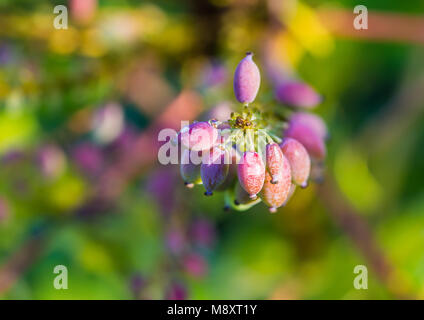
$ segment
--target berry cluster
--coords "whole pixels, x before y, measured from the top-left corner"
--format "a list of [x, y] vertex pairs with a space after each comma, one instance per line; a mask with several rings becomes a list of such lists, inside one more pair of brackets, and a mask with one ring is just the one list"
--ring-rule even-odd
[[[237, 210], [245, 210], [262, 201], [274, 212], [286, 203], [294, 192], [296, 186], [306, 187], [311, 174], [311, 166], [320, 164], [326, 155], [325, 140], [327, 136], [327, 128], [322, 119], [311, 113], [297, 110], [300, 108], [312, 108], [321, 101], [311, 93], [310, 89], [300, 83], [291, 81], [281, 84], [275, 93], [278, 101], [285, 101], [289, 108], [280, 108], [271, 112], [262, 108], [249, 106], [255, 99], [260, 86], [260, 72], [252, 57], [252, 53], [247, 53], [246, 57], [239, 62], [234, 75], [234, 90], [237, 100], [244, 105], [241, 113], [233, 112], [229, 120], [222, 122], [214, 119], [203, 122], [196, 122], [182, 129], [178, 134], [177, 141], [182, 148], [180, 171], [187, 187], [191, 188], [197, 184], [203, 184], [207, 196], [212, 195], [214, 191], [225, 191], [226, 207], [231, 207]], [[284, 138], [278, 138], [281, 133]]]

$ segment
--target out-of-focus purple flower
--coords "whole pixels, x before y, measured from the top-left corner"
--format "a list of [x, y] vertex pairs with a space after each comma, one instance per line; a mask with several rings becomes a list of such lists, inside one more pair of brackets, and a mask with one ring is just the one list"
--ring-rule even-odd
[[134, 296], [138, 296], [144, 287], [146, 283], [145, 279], [139, 274], [137, 273], [133, 275], [132, 276], [130, 280], [130, 288], [133, 293]]
[[66, 164], [66, 159], [64, 154], [61, 149], [54, 145], [45, 145], [39, 149], [36, 156], [38, 165], [43, 175], [49, 178], [53, 178], [57, 177], [64, 171]]
[[166, 168], [161, 168], [155, 171], [150, 175], [148, 179], [146, 188], [149, 193], [153, 196], [159, 206], [161, 210], [164, 215], [169, 215], [172, 211], [175, 206], [176, 200], [176, 190], [175, 185], [178, 183], [176, 174], [172, 167], [164, 167]]
[[225, 66], [217, 62], [211, 62], [213, 63], [207, 65], [204, 70], [203, 74], [203, 78], [202, 80], [203, 86], [207, 88], [216, 86], [225, 83], [228, 79], [229, 75], [228, 71], [225, 67]]
[[17, 149], [15, 150], [11, 150], [4, 154], [1, 159], [2, 164], [6, 165], [10, 164], [14, 164], [19, 162], [25, 159], [25, 153], [22, 151]]
[[112, 146], [118, 152], [123, 152], [124, 150], [128, 150], [129, 148], [133, 146], [137, 139], [137, 135], [136, 130], [131, 127], [128, 126], [123, 129], [118, 137], [113, 141]]
[[124, 125], [124, 117], [121, 105], [114, 102], [110, 102], [96, 111], [93, 118], [92, 127], [94, 137], [99, 143], [104, 144], [110, 143], [118, 137], [123, 129]]
[[166, 245], [170, 252], [176, 255], [181, 253], [183, 251], [185, 244], [185, 238], [183, 234], [180, 230], [176, 229], [170, 229], [166, 234]]
[[200, 255], [195, 253], [191, 253], [183, 257], [183, 266], [185, 271], [190, 275], [194, 277], [203, 277], [207, 272], [207, 262], [206, 262], [204, 257]]
[[298, 81], [285, 81], [278, 85], [275, 93], [277, 100], [281, 102], [290, 106], [305, 108], [310, 109], [315, 107], [322, 102], [322, 98], [312, 87], [305, 83]]
[[73, 149], [72, 153], [72, 157], [76, 164], [83, 170], [88, 173], [95, 174], [99, 173], [101, 171], [104, 162], [103, 155], [99, 147], [89, 142], [85, 142], [78, 145]]
[[212, 246], [215, 240], [216, 235], [214, 226], [209, 220], [203, 219], [196, 219], [192, 224], [190, 228], [190, 237], [192, 241], [195, 245], [199, 245], [201, 246], [208, 247]]
[[178, 282], [173, 282], [169, 287], [165, 295], [165, 299], [168, 300], [183, 300], [187, 299], [187, 295], [188, 296], [186, 287], [182, 284]]

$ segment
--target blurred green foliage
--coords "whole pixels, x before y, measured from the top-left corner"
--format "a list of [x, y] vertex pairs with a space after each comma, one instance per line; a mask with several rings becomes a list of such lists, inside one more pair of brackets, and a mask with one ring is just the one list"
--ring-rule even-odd
[[[175, 177], [176, 170], [152, 162], [136, 171], [120, 190], [121, 180], [106, 186], [119, 191], [119, 196], [104, 209], [96, 195], [103, 186], [101, 178], [137, 138], [143, 135], [182, 90], [192, 90], [199, 94], [206, 110], [224, 101], [234, 102], [231, 79], [234, 67], [247, 49], [255, 51], [261, 69], [263, 42], [271, 17], [265, 0], [165, 1], [125, 1], [99, 0], [93, 19], [83, 22], [70, 15], [68, 30], [54, 30], [52, 8], [66, 1], [0, 0], [0, 298], [7, 299], [159, 299], [168, 297], [174, 283], [182, 284], [189, 299], [394, 299], [401, 293], [414, 298], [424, 298], [424, 219], [423, 116], [424, 95], [420, 86], [423, 82], [422, 43], [404, 43], [324, 35], [325, 51], [319, 40], [305, 47], [309, 37], [288, 40], [293, 49], [293, 66], [299, 75], [327, 98], [317, 111], [326, 121], [331, 132], [326, 170], [335, 180], [345, 200], [369, 226], [381, 250], [396, 271], [390, 279], [382, 280], [361, 251], [328, 213], [332, 210], [315, 185], [297, 191], [292, 201], [275, 215], [269, 215], [264, 206], [259, 205], [246, 212], [224, 212], [222, 194], [205, 199], [200, 188], [188, 192]], [[112, 102], [118, 104], [123, 114], [125, 129], [112, 139], [100, 143], [93, 138], [93, 119], [102, 107]], [[366, 3], [369, 10], [424, 17], [424, 3], [420, 1], [373, 0]], [[218, 61], [230, 74], [219, 86], [205, 88], [199, 85], [199, 76], [210, 61]], [[318, 20], [320, 10], [338, 8], [351, 12], [358, 1], [307, 0], [300, 2], [312, 9], [312, 18]], [[204, 247], [189, 233], [195, 219], [206, 219], [214, 231], [215, 241]], [[55, 290], [53, 267], [64, 264], [69, 270], [69, 290]], [[359, 264], [368, 265], [368, 290], [355, 290], [353, 268]], [[198, 254], [205, 262], [205, 271], [199, 276], [184, 264], [186, 252]], [[184, 239], [178, 254], [169, 249], [168, 236], [176, 229]], [[264, 77], [258, 98], [265, 104], [272, 100], [271, 84]], [[149, 188], [163, 169], [166, 177], [162, 186]], [[44, 156], [45, 146], [53, 146], [55, 151]], [[29, 250], [24, 249], [40, 239], [42, 244]], [[306, 28], [298, 34], [312, 35], [314, 31]], [[151, 149], [137, 150], [147, 154]]]

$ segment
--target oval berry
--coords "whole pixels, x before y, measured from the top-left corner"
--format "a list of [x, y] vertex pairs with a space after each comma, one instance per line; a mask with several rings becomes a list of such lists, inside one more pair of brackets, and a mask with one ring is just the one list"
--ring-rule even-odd
[[290, 119], [290, 123], [300, 123], [306, 126], [307, 126], [313, 130], [320, 136], [325, 139], [328, 137], [328, 130], [326, 125], [322, 118], [315, 114], [306, 112], [298, 112], [291, 115]]
[[313, 108], [322, 102], [322, 98], [312, 87], [305, 83], [298, 81], [289, 81], [281, 83], [277, 88], [276, 91], [276, 99], [281, 102], [290, 106], [305, 108], [309, 109]]
[[272, 177], [268, 170], [265, 174], [265, 180], [263, 188], [260, 195], [265, 204], [269, 207], [269, 211], [273, 213], [276, 212], [277, 208], [285, 204], [289, 194], [292, 183], [291, 182], [291, 172], [290, 165], [287, 159], [283, 155], [283, 158], [278, 169], [276, 177], [279, 181], [276, 184], [272, 183]]
[[206, 190], [205, 195], [212, 195], [214, 190], [224, 182], [228, 174], [229, 166], [228, 152], [218, 147], [213, 147], [205, 156], [202, 164], [200, 169], [201, 177], [204, 186]]
[[229, 157], [230, 161], [228, 167], [228, 172], [227, 176], [225, 180], [221, 185], [216, 188], [217, 191], [222, 191], [227, 189], [233, 186], [236, 180], [237, 174], [237, 166], [238, 158], [240, 157], [235, 149], [231, 148], [231, 150], [229, 153]]
[[249, 52], [244, 59], [241, 60], [237, 67], [235, 71], [234, 80], [234, 89], [235, 95], [238, 101], [242, 103], [247, 104], [253, 102], [258, 92], [260, 84], [260, 72], [257, 66], [254, 62], [252, 58], [253, 54]]
[[260, 155], [256, 152], [247, 151], [243, 155], [239, 164], [237, 168], [238, 176], [240, 184], [243, 188], [249, 195], [251, 199], [255, 199], [257, 195], [263, 187], [265, 176], [265, 167]]
[[283, 153], [279, 145], [275, 143], [271, 143], [266, 146], [266, 167], [272, 178], [271, 183], [276, 184], [274, 183], [278, 183], [278, 179], [277, 175], [279, 170], [281, 166], [281, 162], [283, 161]]
[[[188, 149], [184, 149], [182, 155], [180, 167], [180, 173], [183, 179], [185, 184], [188, 188], [192, 188], [196, 184], [202, 184], [201, 176], [200, 174], [201, 160], [198, 165], [193, 157], [196, 156], [195, 151], [191, 151]], [[201, 155], [198, 152], [197, 156], [201, 159]]]
[[200, 151], [207, 150], [214, 146], [218, 139], [218, 130], [207, 122], [196, 122], [182, 129], [178, 137], [184, 147], [196, 151]]
[[326, 149], [325, 145], [324, 138], [313, 129], [305, 124], [296, 121], [290, 123], [288, 128], [285, 132], [285, 136], [295, 139], [303, 145], [311, 156], [317, 159], [321, 159], [325, 158], [326, 153]]
[[296, 140], [292, 138], [285, 138], [281, 144], [281, 149], [284, 155], [290, 163], [292, 179], [295, 184], [300, 186], [304, 188], [307, 186], [307, 182], [310, 174], [311, 164], [310, 158], [308, 152], [302, 144]]

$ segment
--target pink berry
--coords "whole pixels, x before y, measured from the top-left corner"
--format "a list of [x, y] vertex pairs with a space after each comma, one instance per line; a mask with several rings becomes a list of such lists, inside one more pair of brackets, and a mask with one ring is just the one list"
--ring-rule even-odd
[[297, 81], [287, 81], [289, 82], [284, 82], [279, 85], [276, 90], [276, 96], [277, 100], [281, 102], [290, 106], [305, 108], [311, 109], [318, 105], [322, 100], [322, 98], [312, 87], [305, 83]]
[[285, 204], [289, 194], [292, 183], [291, 182], [291, 172], [290, 165], [287, 159], [283, 156], [275, 178], [279, 181], [276, 184], [272, 183], [272, 177], [270, 173], [266, 170], [265, 176], [265, 180], [263, 188], [260, 195], [265, 204], [269, 207], [270, 212], [274, 213], [278, 208]]
[[[195, 164], [194, 158], [195, 154], [195, 151], [191, 151], [188, 149], [184, 149], [182, 155], [180, 167], [180, 173], [187, 187], [190, 188], [194, 187], [195, 184], [201, 184], [202, 182], [200, 172], [201, 163]], [[201, 160], [201, 154], [198, 153], [197, 156]]]
[[234, 87], [235, 95], [238, 101], [242, 103], [247, 104], [253, 102], [258, 92], [260, 84], [260, 73], [258, 68], [256, 64], [252, 61], [253, 53], [248, 52], [245, 58], [241, 60], [237, 67], [235, 71], [234, 80]]
[[285, 138], [281, 144], [281, 149], [284, 155], [290, 163], [292, 179], [295, 184], [302, 187], [306, 187], [310, 172], [311, 167], [311, 163], [310, 158], [308, 153], [302, 144], [296, 140], [292, 138]]
[[204, 186], [206, 190], [205, 195], [212, 195], [214, 190], [224, 182], [228, 174], [229, 166], [228, 152], [218, 147], [213, 147], [204, 157], [203, 162], [200, 169], [201, 177]]
[[182, 129], [178, 137], [181, 142], [183, 146], [191, 150], [200, 151], [207, 150], [214, 146], [218, 138], [218, 130], [207, 122], [196, 122]]
[[325, 158], [326, 153], [326, 149], [323, 137], [310, 127], [300, 122], [290, 122], [288, 129], [285, 132], [285, 136], [295, 139], [303, 145], [311, 156], [315, 158], [320, 160]]
[[287, 197], [284, 203], [283, 202], [283, 206], [285, 206], [289, 200], [290, 200], [294, 193], [296, 189], [296, 185], [292, 183], [290, 187], [290, 189]]
[[281, 165], [282, 160], [283, 162], [283, 153], [279, 145], [275, 143], [271, 143], [273, 144], [268, 144], [266, 147], [266, 167], [272, 178], [272, 179], [271, 183], [276, 184], [274, 183], [278, 183], [277, 176], [279, 172]]
[[260, 155], [256, 152], [247, 151], [243, 155], [241, 160], [237, 168], [239, 181], [244, 190], [248, 193], [251, 199], [254, 199], [263, 187], [265, 176], [265, 167]]
[[328, 130], [326, 125], [322, 118], [315, 114], [306, 112], [298, 112], [291, 115], [290, 119], [290, 123], [301, 123], [309, 127], [313, 130], [320, 136], [325, 139], [328, 135]]

